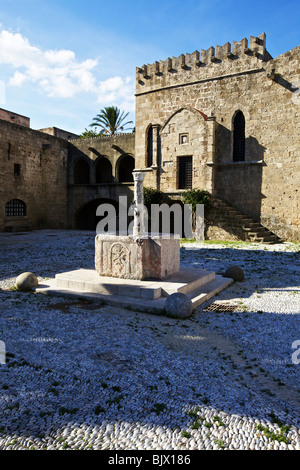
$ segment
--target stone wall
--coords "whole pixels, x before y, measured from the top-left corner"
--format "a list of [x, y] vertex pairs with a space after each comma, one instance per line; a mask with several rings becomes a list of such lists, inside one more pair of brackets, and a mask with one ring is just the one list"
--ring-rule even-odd
[[[274, 59], [266, 51], [266, 38], [263, 34], [258, 37], [251, 37], [249, 46], [247, 39], [222, 46], [185, 55], [137, 68], [136, 75], [136, 167], [141, 169], [147, 167], [147, 132], [151, 124], [158, 130], [158, 143], [157, 158], [145, 180], [145, 186], [159, 187], [168, 193], [182, 192], [178, 186], [178, 158], [188, 154], [193, 156], [193, 187], [210, 190], [216, 196], [224, 199], [283, 238], [300, 240], [299, 199], [298, 193], [300, 164], [299, 152], [300, 144], [299, 116], [300, 96], [295, 85], [299, 79], [300, 67], [299, 62], [300, 46]], [[245, 152], [243, 161], [233, 161], [233, 120], [239, 109], [245, 117]], [[180, 134], [188, 133], [189, 141], [180, 146]]]
[[0, 111], [0, 119], [13, 123], [21, 125], [29, 128], [30, 126], [30, 118], [23, 116], [1, 108]]
[[[84, 215], [84, 211], [91, 211], [95, 212], [97, 204], [102, 202], [119, 202], [119, 196], [127, 196], [129, 205], [133, 197], [133, 185], [132, 172], [135, 166], [135, 133], [129, 134], [118, 134], [110, 136], [105, 136], [72, 140], [69, 144], [68, 189], [68, 224], [69, 228], [82, 228], [85, 222], [90, 225], [89, 220], [93, 220], [92, 214], [88, 214]], [[77, 218], [80, 213], [83, 217], [83, 225], [77, 222]], [[86, 171], [86, 178], [80, 179], [79, 170], [83, 176], [83, 172]]]
[[[0, 120], [0, 173], [1, 177], [0, 196], [0, 231], [8, 231], [43, 228], [66, 228], [67, 222], [67, 169], [68, 147], [67, 142], [20, 125]], [[6, 203], [14, 200], [19, 200], [26, 204], [25, 216], [6, 216]]]
[[78, 139], [79, 137], [79, 135], [60, 129], [56, 127], [49, 127], [47, 128], [39, 129], [39, 131], [59, 138], [67, 140]]

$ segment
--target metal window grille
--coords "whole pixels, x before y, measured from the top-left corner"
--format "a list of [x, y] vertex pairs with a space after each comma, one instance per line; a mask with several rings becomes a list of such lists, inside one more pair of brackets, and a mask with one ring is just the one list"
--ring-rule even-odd
[[192, 187], [192, 175], [193, 171], [192, 156], [188, 156], [186, 157], [179, 157], [179, 174], [178, 189], [191, 189]]
[[5, 213], [6, 217], [16, 217], [25, 216], [26, 214], [26, 205], [23, 201], [16, 199], [15, 199], [6, 203], [5, 209]]

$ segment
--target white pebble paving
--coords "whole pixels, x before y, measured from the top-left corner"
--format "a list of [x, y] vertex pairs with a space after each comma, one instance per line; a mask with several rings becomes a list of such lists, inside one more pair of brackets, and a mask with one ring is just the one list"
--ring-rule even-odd
[[[234, 284], [197, 310], [191, 319], [182, 321], [106, 306], [93, 310], [66, 299], [10, 291], [18, 274], [29, 270], [35, 272], [41, 283], [59, 272], [93, 265], [93, 234], [84, 232], [42, 231], [19, 235], [0, 234], [1, 259], [0, 264], [0, 340], [6, 341], [7, 363], [1, 366], [0, 403], [0, 450], [28, 449], [171, 450], [255, 449], [300, 450], [299, 416], [300, 366], [291, 362], [292, 342], [300, 339], [299, 243], [265, 246], [243, 244], [237, 246], [209, 244], [202, 245], [188, 244], [181, 248], [181, 264], [223, 272], [229, 265], [238, 264], [245, 270], [245, 281]], [[218, 313], [204, 310], [213, 301], [237, 304], [236, 312]], [[213, 342], [222, 337], [222, 344]]]

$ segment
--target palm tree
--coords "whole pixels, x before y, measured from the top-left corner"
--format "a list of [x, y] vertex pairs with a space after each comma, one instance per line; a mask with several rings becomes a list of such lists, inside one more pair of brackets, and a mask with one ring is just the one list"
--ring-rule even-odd
[[109, 106], [111, 107], [106, 107], [100, 111], [100, 114], [93, 118], [94, 123], [93, 121], [90, 125], [90, 127], [99, 127], [101, 133], [106, 133], [111, 135], [116, 133], [119, 131], [123, 131], [125, 126], [133, 122], [134, 121], [130, 121], [123, 123], [129, 113], [124, 114], [124, 111], [121, 112], [120, 109], [114, 106]]

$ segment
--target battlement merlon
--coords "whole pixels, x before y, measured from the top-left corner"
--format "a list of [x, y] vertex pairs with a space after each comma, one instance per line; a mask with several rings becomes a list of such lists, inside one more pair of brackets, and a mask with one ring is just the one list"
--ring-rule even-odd
[[228, 42], [222, 46], [211, 47], [206, 50], [195, 51], [191, 53], [182, 54], [178, 57], [170, 57], [163, 61], [159, 61], [136, 68], [137, 87], [156, 83], [159, 78], [176, 75], [182, 71], [191, 71], [198, 72], [205, 75], [209, 73], [215, 74], [214, 67], [218, 71], [223, 67], [234, 69], [239, 69], [245, 61], [250, 64], [254, 62], [257, 63], [266, 62], [273, 58], [266, 50], [266, 34], [263, 33], [257, 37], [250, 36], [250, 45], [245, 37], [239, 41], [233, 41], [232, 44]]

